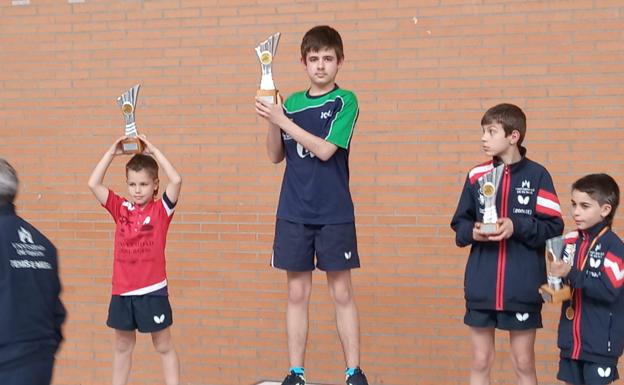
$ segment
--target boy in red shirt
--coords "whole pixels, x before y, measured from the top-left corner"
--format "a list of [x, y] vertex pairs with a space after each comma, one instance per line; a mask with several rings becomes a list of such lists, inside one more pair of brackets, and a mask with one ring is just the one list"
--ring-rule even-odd
[[[161, 355], [166, 385], [179, 385], [179, 361], [172, 340], [169, 327], [172, 323], [172, 310], [168, 299], [165, 256], [166, 234], [178, 199], [182, 178], [161, 151], [141, 135], [141, 139], [145, 146], [144, 154], [136, 154], [126, 165], [129, 201], [121, 197], [103, 185], [103, 178], [114, 157], [122, 154], [121, 142], [125, 137], [119, 138], [103, 156], [91, 174], [88, 185], [98, 201], [108, 210], [116, 223], [112, 292], [107, 325], [115, 330], [115, 347], [113, 365], [113, 385], [126, 385], [129, 376], [132, 360], [132, 353], [136, 339], [135, 328], [140, 332], [151, 333], [155, 349]], [[158, 163], [167, 175], [169, 182], [161, 199], [155, 199], [159, 188]]]

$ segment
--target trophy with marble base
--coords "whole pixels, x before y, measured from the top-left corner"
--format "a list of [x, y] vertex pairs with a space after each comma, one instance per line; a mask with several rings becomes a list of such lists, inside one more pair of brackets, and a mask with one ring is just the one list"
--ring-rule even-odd
[[498, 219], [496, 205], [496, 198], [498, 189], [504, 168], [503, 164], [500, 165], [495, 167], [489, 172], [480, 177], [478, 181], [480, 188], [480, 199], [483, 206], [483, 218], [480, 231], [485, 234], [497, 233], [499, 226], [497, 222]]
[[268, 39], [260, 43], [255, 49], [259, 60], [261, 64], [262, 75], [260, 87], [257, 91], [257, 97], [264, 101], [277, 104], [279, 96], [279, 92], [276, 88], [272, 76], [272, 62], [275, 55], [280, 37], [281, 33], [277, 32], [269, 37]]
[[136, 127], [135, 116], [136, 105], [140, 84], [139, 83], [121, 95], [117, 100], [118, 105], [121, 107], [125, 122], [125, 135], [127, 138], [122, 141], [122, 149], [124, 154], [139, 154], [143, 152], [143, 142], [138, 137], [138, 132]]
[[[571, 288], [563, 283], [563, 279], [560, 277], [553, 277], [548, 271], [547, 276], [547, 283], [541, 286], [539, 290], [545, 302], [558, 303], [569, 300], [571, 297]], [[567, 263], [572, 263], [572, 259], [564, 251], [564, 236], [557, 236], [546, 241], [546, 250], [547, 268], [553, 262], [562, 260]]]

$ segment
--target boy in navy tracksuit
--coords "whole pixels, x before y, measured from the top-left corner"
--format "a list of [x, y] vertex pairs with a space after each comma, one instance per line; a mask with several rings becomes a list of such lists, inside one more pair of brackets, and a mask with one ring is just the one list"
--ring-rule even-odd
[[0, 158], [0, 385], [49, 385], [51, 380], [55, 356], [62, 340], [61, 327], [65, 319], [66, 312], [59, 296], [61, 288], [58, 272], [57, 251], [53, 244], [38, 230], [16, 214], [13, 202], [18, 188], [18, 180], [15, 170], [4, 160]]
[[558, 344], [561, 351], [559, 370], [557, 378], [569, 384], [603, 385], [611, 383], [618, 378], [617, 363], [624, 346], [624, 296], [621, 289], [624, 282], [624, 244], [610, 228], [619, 202], [619, 187], [612, 177], [605, 174], [590, 174], [573, 183], [571, 200], [573, 218], [578, 230], [566, 236], [566, 256], [571, 260], [572, 265], [563, 261], [551, 263], [551, 275], [565, 277], [573, 290], [572, 299], [563, 303], [559, 325]]
[[[481, 120], [483, 134], [481, 138], [483, 150], [492, 160], [474, 167], [469, 172], [451, 226], [456, 233], [456, 244], [461, 247], [472, 245], [465, 272], [465, 288], [466, 310], [464, 323], [470, 327], [473, 355], [470, 379], [470, 385], [488, 384], [495, 353], [494, 338], [496, 328], [509, 331], [510, 337], [512, 362], [520, 384], [537, 384], [534, 355], [535, 330], [542, 327], [541, 314], [542, 300], [537, 288], [546, 281], [544, 251], [546, 239], [561, 234], [563, 229], [560, 207], [550, 175], [543, 166], [525, 157], [526, 149], [521, 146], [526, 130], [526, 116], [519, 107], [509, 104], [500, 104], [489, 109]], [[495, 169], [501, 175], [496, 190], [497, 229], [493, 233], [483, 231], [485, 204], [483, 182], [493, 174]]]

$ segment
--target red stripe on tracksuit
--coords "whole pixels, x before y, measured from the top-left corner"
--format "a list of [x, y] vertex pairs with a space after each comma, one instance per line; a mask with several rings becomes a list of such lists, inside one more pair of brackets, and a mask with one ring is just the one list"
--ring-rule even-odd
[[[573, 331], [573, 336], [572, 359], [579, 360], [581, 349], [581, 325], [582, 303], [581, 288], [574, 288], [574, 308]], [[587, 249], [589, 245], [589, 237], [587, 233], [583, 233], [583, 240], [580, 246], [576, 263], [579, 269], [584, 265], [585, 260], [587, 257]]]
[[[536, 212], [546, 215], [558, 217], [562, 216], [561, 212], [547, 206], [543, 206], [537, 202], [536, 207]], [[559, 198], [555, 194], [550, 192], [543, 189], [539, 189], [538, 194], [538, 198], [540, 198], [551, 201], [560, 206]]]
[[[503, 305], [505, 276], [506, 256], [506, 247], [507, 243], [506, 238], [500, 241], [498, 257], [497, 277], [496, 288], [496, 310], [501, 311], [503, 310]], [[500, 216], [504, 218], [508, 216], [508, 198], [510, 187], [510, 182], [509, 167], [505, 165], [503, 176], [501, 183], [502, 187]]]

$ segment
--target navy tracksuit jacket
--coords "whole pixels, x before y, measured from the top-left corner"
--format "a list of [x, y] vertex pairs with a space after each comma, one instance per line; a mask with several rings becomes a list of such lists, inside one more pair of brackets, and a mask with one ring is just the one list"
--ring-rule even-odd
[[546, 239], [562, 234], [564, 225], [558, 200], [551, 177], [544, 167], [524, 156], [526, 150], [521, 148], [522, 159], [518, 162], [504, 167], [504, 171], [497, 190], [496, 203], [498, 218], [509, 217], [513, 223], [514, 231], [510, 238], [497, 242], [478, 242], [473, 239], [472, 233], [475, 221], [482, 222], [483, 218], [484, 199], [480, 191], [479, 179], [491, 171], [499, 163], [497, 158], [472, 168], [467, 176], [451, 226], [456, 233], [456, 244], [461, 247], [472, 245], [466, 266], [464, 283], [467, 308], [486, 310], [536, 312], [541, 310], [542, 298], [538, 291], [540, 285], [546, 282], [544, 249]]
[[[584, 231], [576, 231], [566, 235], [566, 249], [573, 248], [568, 253], [573, 256], [573, 267], [567, 277], [568, 282], [574, 290], [572, 301], [567, 301], [562, 304], [562, 313], [560, 318], [558, 336], [558, 345], [561, 350], [561, 357], [615, 366], [624, 349], [624, 296], [621, 288], [624, 283], [624, 245], [617, 235], [609, 229], [594, 242], [594, 240], [607, 225], [602, 222]], [[565, 311], [571, 304], [574, 310], [573, 320], [568, 320], [565, 315]]]
[[53, 244], [35, 228], [17, 215], [12, 204], [0, 205], [0, 379], [10, 370], [36, 360], [47, 359], [53, 360], [56, 351], [62, 339], [61, 326], [65, 318], [65, 309], [59, 298], [61, 287], [58, 274], [57, 251]]

